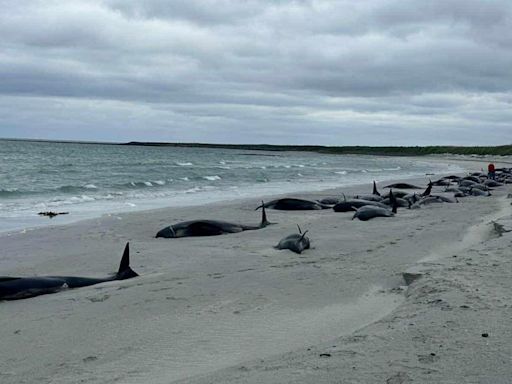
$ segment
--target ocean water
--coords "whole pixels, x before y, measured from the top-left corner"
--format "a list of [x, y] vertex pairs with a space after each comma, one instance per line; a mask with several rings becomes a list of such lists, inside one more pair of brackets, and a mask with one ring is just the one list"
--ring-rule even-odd
[[[169, 206], [184, 206], [264, 195], [316, 190], [389, 179], [397, 179], [434, 173], [463, 171], [458, 166], [407, 158], [396, 158], [372, 156], [347, 156], [297, 152], [270, 152], [221, 149], [154, 147], [0, 140], [0, 231], [15, 230], [51, 224], [60, 224], [110, 213], [148, 209]], [[50, 210], [70, 213], [53, 219], [38, 216], [37, 212]]]

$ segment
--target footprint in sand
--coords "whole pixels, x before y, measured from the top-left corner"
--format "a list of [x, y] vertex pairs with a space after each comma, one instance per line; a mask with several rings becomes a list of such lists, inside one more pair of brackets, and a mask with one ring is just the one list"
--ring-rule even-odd
[[111, 295], [106, 294], [101, 296], [87, 297], [87, 298], [89, 301], [94, 302], [102, 302], [107, 300], [110, 296]]

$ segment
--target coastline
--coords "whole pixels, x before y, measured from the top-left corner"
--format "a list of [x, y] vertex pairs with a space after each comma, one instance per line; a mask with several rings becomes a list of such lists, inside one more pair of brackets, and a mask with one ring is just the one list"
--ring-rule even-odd
[[[357, 382], [376, 382], [389, 374], [401, 374], [397, 364], [392, 371], [384, 369], [387, 347], [404, 348], [393, 343], [410, 310], [418, 319], [427, 307], [443, 307], [442, 302], [424, 302], [439, 291], [424, 292], [419, 284], [404, 290], [401, 273], [426, 259], [437, 249], [465, 236], [475, 222], [502, 209], [506, 188], [490, 199], [466, 198], [459, 204], [450, 204], [413, 211], [401, 210], [396, 218], [361, 222], [350, 220], [351, 215], [323, 211], [307, 212], [268, 211], [269, 220], [278, 224], [261, 230], [210, 238], [178, 239], [153, 239], [156, 230], [170, 223], [205, 216], [249, 224], [258, 222], [259, 212], [254, 212], [255, 198], [191, 207], [177, 207], [111, 215], [67, 225], [40, 228], [23, 234], [0, 235], [4, 246], [0, 267], [5, 275], [84, 274], [101, 275], [115, 268], [125, 241], [131, 241], [133, 267], [142, 277], [130, 281], [109, 283], [0, 305], [1, 333], [6, 347], [1, 357], [0, 370], [6, 382], [34, 381], [58, 383], [85, 380], [92, 382], [174, 382], [334, 382], [335, 374]], [[313, 249], [298, 255], [271, 248], [282, 236], [295, 232], [295, 224], [310, 230]], [[441, 273], [445, 279], [451, 275], [446, 269], [456, 267], [463, 271], [464, 264], [444, 264], [446, 259], [421, 264], [430, 277], [417, 281], [433, 289]], [[296, 194], [305, 197], [325, 196], [335, 192], [365, 192], [360, 185], [328, 191]], [[420, 360], [412, 369], [402, 368], [408, 376], [420, 380], [425, 371]], [[487, 246], [478, 243], [470, 245], [473, 264]], [[508, 241], [504, 238], [492, 239], [494, 247], [503, 247]], [[445, 312], [459, 317], [463, 314], [443, 310], [434, 316], [438, 321]], [[71, 336], [77, 345], [62, 348]], [[16, 344], [19, 348], [14, 357], [7, 355]], [[320, 357], [322, 351], [332, 354], [330, 358]], [[479, 275], [477, 267], [465, 272]], [[446, 284], [444, 292], [453, 292], [452, 287]], [[410, 180], [425, 183], [426, 178]], [[348, 366], [355, 361], [356, 370]], [[375, 359], [377, 368], [370, 368]]]
[[[3, 217], [3, 221], [0, 226], [0, 235], [5, 234], [9, 235], [22, 231], [31, 231], [49, 226], [59, 226], [73, 224], [86, 220], [96, 219], [104, 216], [136, 212], [140, 212], [170, 208], [176, 208], [198, 206], [208, 204], [221, 204], [235, 200], [249, 200], [254, 199], [258, 200], [293, 194], [300, 195], [317, 193], [321, 195], [342, 188], [365, 187], [366, 182], [340, 178], [338, 182], [331, 181], [318, 185], [311, 185], [311, 181], [304, 181], [304, 186], [297, 184], [286, 185], [286, 181], [283, 185], [260, 185], [246, 186], [229, 191], [214, 190], [210, 193], [186, 194], [170, 197], [154, 197], [146, 199], [135, 199], [123, 201], [99, 201], [100, 206], [79, 205], [75, 206], [68, 206], [64, 205], [59, 207], [45, 206], [38, 209], [45, 211], [69, 211], [70, 214], [61, 216], [51, 219], [44, 217], [37, 217], [36, 211], [31, 212], [31, 216], [12, 216]], [[469, 170], [473, 164], [482, 165], [481, 161], [470, 158], [458, 159], [454, 158], [447, 159], [436, 156], [428, 157], [411, 157], [411, 161], [422, 162], [433, 162], [445, 165], [449, 164], [458, 166], [460, 171], [465, 169]], [[423, 177], [425, 174], [401, 175], [382, 175], [375, 173], [372, 177], [378, 181], [395, 180], [406, 180]], [[372, 155], [362, 155], [362, 157], [372, 158]], [[444, 175], [446, 173], [440, 173], [436, 176]], [[453, 170], [452, 173], [461, 173]], [[342, 155], [349, 157], [353, 155]]]

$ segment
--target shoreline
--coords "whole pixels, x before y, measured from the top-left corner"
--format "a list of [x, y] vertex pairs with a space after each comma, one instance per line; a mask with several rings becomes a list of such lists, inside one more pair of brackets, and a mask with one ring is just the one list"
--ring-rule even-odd
[[[151, 200], [137, 200], [121, 202], [116, 202], [120, 207], [111, 209], [98, 211], [92, 214], [84, 215], [81, 211], [87, 208], [83, 206], [69, 207], [64, 206], [53, 209], [49, 207], [43, 210], [67, 211], [71, 208], [70, 215], [59, 216], [53, 219], [49, 219], [45, 217], [40, 217], [41, 224], [16, 225], [10, 228], [0, 229], [0, 236], [10, 236], [16, 233], [33, 231], [42, 228], [67, 225], [72, 225], [84, 221], [97, 219], [104, 216], [121, 215], [128, 213], [140, 213], [163, 209], [180, 208], [188, 208], [196, 206], [215, 204], [224, 204], [228, 202], [237, 201], [249, 200], [253, 199], [257, 200], [281, 197], [285, 195], [303, 195], [326, 194], [341, 188], [364, 188], [367, 182], [349, 181], [341, 181], [335, 186], [321, 186], [319, 189], [297, 188], [290, 192], [276, 193], [256, 193], [253, 195], [247, 195], [247, 191], [240, 192], [243, 196], [221, 197], [221, 191], [218, 191], [218, 196], [211, 202], [202, 202], [194, 204], [189, 201], [178, 205], [161, 202], [155, 205], [155, 201], [170, 201], [172, 198], [155, 198]], [[467, 159], [446, 159], [435, 156], [431, 157], [411, 157], [418, 161], [431, 161], [443, 164], [454, 164], [467, 171], [471, 169], [469, 164], [481, 164], [481, 161], [469, 158]], [[387, 177], [379, 181], [379, 175], [375, 173], [375, 179], [382, 183], [394, 181], [400, 181], [415, 180], [428, 175], [405, 175], [401, 177]], [[21, 217], [16, 219], [22, 222], [27, 222], [28, 217]], [[75, 213], [80, 217], [74, 217], [71, 209], [76, 209]], [[37, 213], [34, 211], [32, 221], [36, 220]], [[203, 199], [206, 197], [199, 194], [196, 199]], [[446, 173], [438, 173], [435, 177], [440, 177]], [[128, 208], [133, 205], [138, 207]], [[505, 164], [508, 162], [501, 162]]]
[[[463, 238], [473, 222], [496, 212], [502, 200], [492, 198], [465, 198], [460, 204], [449, 204], [412, 211], [400, 210], [397, 217], [366, 222], [350, 221], [351, 215], [324, 211], [288, 212], [268, 210], [269, 220], [278, 224], [260, 230], [207, 238], [171, 239], [153, 239], [156, 230], [172, 222], [208, 216], [247, 224], [259, 222], [259, 211], [254, 212], [254, 198], [190, 207], [177, 207], [111, 215], [67, 225], [41, 228], [25, 233], [2, 237], [4, 247], [0, 267], [5, 275], [69, 274], [103, 275], [116, 267], [123, 243], [131, 240], [133, 268], [140, 274], [140, 278], [0, 304], [0, 334], [6, 346], [0, 357], [0, 368], [7, 382], [32, 381], [66, 383], [87, 380], [93, 383], [116, 382], [135, 383], [144, 380], [157, 383], [248, 382], [335, 382], [331, 372], [337, 371], [339, 377], [352, 377], [352, 368], [342, 364], [357, 360], [359, 382], [383, 382], [374, 379], [375, 369], [368, 367], [377, 355], [378, 368], [384, 365], [386, 347], [378, 354], [365, 340], [378, 340], [381, 333], [404, 309], [416, 288], [404, 290], [401, 274], [444, 245]], [[296, 231], [296, 224], [311, 231], [312, 249], [300, 255], [275, 250], [271, 247], [283, 236]], [[340, 189], [345, 193], [366, 192], [359, 185]], [[421, 310], [426, 293], [420, 290], [416, 312]], [[329, 191], [296, 194], [305, 197], [328, 195]], [[71, 336], [77, 343], [72, 349], [62, 347]], [[15, 345], [19, 348], [19, 358], [6, 355]], [[355, 337], [359, 349], [343, 349]], [[429, 268], [436, 268], [437, 262], [424, 263]], [[386, 340], [389, 345], [398, 335], [391, 335]], [[362, 329], [349, 324], [367, 324]], [[326, 352], [332, 357], [319, 357]], [[388, 373], [379, 371], [378, 377]]]

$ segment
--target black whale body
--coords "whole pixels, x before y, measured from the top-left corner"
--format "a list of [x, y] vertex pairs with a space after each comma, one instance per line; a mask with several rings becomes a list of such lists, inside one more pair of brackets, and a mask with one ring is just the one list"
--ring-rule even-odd
[[268, 208], [279, 210], [313, 210], [330, 209], [331, 206], [321, 203], [317, 201], [313, 201], [304, 199], [292, 198], [283, 198], [275, 200], [263, 204], [256, 209], [263, 207]]
[[23, 299], [46, 294], [54, 293], [67, 288], [78, 288], [116, 280], [123, 280], [132, 278], [139, 275], [131, 269], [129, 265], [129, 244], [127, 243], [121, 260], [118, 272], [110, 276], [102, 278], [97, 278], [73, 276], [46, 276], [24, 277], [0, 277], [0, 300], [12, 300]]
[[232, 233], [236, 233], [249, 230], [257, 230], [265, 227], [271, 223], [267, 221], [265, 208], [263, 205], [261, 224], [252, 226], [216, 220], [194, 220], [177, 223], [166, 227], [162, 229], [156, 234], [156, 238], [174, 238], [187, 237], [210, 236], [214, 236]]
[[384, 208], [389, 208], [385, 204], [378, 202], [359, 199], [352, 199], [343, 201], [335, 205], [332, 209], [336, 212], [346, 212], [353, 211], [363, 206], [369, 205]]

